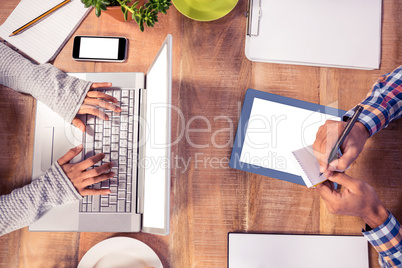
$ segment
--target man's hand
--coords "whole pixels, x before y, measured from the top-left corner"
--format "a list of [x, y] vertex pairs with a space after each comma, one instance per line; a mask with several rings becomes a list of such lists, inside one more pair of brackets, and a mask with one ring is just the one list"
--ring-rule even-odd
[[89, 195], [105, 195], [110, 194], [110, 189], [87, 189], [86, 187], [93, 184], [106, 180], [114, 176], [114, 173], [108, 171], [112, 168], [112, 163], [107, 163], [95, 168], [88, 170], [87, 169], [103, 159], [105, 156], [103, 153], [93, 156], [79, 163], [74, 164], [70, 164], [70, 161], [82, 151], [82, 144], [76, 147], [71, 149], [63, 156], [58, 160], [59, 165], [60, 165], [67, 176], [71, 181], [77, 190], [82, 196]]
[[[85, 99], [79, 110], [77, 114], [89, 114], [97, 116], [103, 120], [107, 120], [109, 119], [105, 112], [101, 109], [107, 109], [116, 112], [120, 112], [121, 108], [111, 103], [117, 103], [117, 99], [109, 95], [97, 91], [93, 91], [94, 89], [101, 88], [107, 88], [113, 85], [110, 83], [93, 83], [90, 88]], [[73, 126], [74, 125], [82, 131], [85, 132], [85, 125], [80, 118], [75, 117], [72, 122]]]
[[316, 139], [313, 145], [314, 152], [320, 164], [320, 172], [324, 173], [327, 170], [346, 170], [362, 151], [366, 141], [369, 137], [369, 133], [364, 125], [360, 122], [356, 122], [349, 134], [346, 138], [341, 147], [342, 155], [340, 158], [328, 163], [329, 154], [340, 136], [347, 123], [343, 122], [328, 120], [325, 124], [320, 127], [316, 135]]
[[[388, 212], [379, 199], [373, 187], [361, 180], [350, 177], [343, 173], [339, 173], [335, 172], [329, 179], [330, 180], [316, 186], [316, 190], [320, 194], [327, 206], [330, 213], [362, 217], [367, 224], [373, 229], [384, 223], [388, 216]], [[341, 190], [335, 190], [332, 183], [335, 182], [342, 185]]]

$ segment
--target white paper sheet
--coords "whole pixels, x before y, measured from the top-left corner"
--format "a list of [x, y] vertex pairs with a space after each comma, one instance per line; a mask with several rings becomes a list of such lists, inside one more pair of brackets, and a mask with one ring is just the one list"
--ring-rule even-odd
[[229, 245], [228, 268], [242, 268], [247, 267], [270, 268], [276, 267], [285, 268], [340, 268], [365, 268], [369, 267], [368, 251], [368, 242], [363, 236], [334, 236], [312, 235], [287, 235], [265, 234], [243, 234], [231, 233], [229, 236]]
[[240, 160], [242, 162], [277, 170], [297, 175], [301, 174], [293, 158], [292, 151], [313, 144], [319, 127], [324, 124], [326, 120], [340, 120], [340, 118], [318, 112], [314, 112], [296, 107], [257, 98], [255, 98], [253, 104], [242, 150]]
[[91, 10], [85, 8], [83, 3], [79, 0], [73, 0], [58, 9], [22, 32], [16, 35], [9, 37], [12, 32], [34, 19], [63, 1], [59, 0], [31, 0], [29, 1], [21, 1], [7, 19], [0, 27], [0, 37], [8, 42], [39, 63], [46, 63], [54, 58], [85, 16]]
[[[366, 69], [378, 69], [380, 62], [381, 38], [381, 20], [382, 0], [303, 0], [297, 1], [293, 0], [252, 0], [254, 4], [261, 2], [260, 22], [251, 24], [254, 28], [258, 28], [259, 36], [246, 36], [246, 56], [253, 61], [271, 62], [293, 64], [325, 66]], [[251, 32], [258, 31], [253, 28]]]

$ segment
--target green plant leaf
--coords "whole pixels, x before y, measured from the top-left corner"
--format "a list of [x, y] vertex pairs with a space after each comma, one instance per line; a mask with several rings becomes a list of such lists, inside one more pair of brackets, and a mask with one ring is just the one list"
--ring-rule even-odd
[[140, 17], [134, 13], [133, 12], [133, 17], [135, 20], [138, 25], [140, 22]]
[[84, 3], [84, 7], [87, 8], [91, 6], [91, 0], [81, 0], [82, 3]]
[[134, 2], [131, 6], [132, 9], [136, 7], [139, 3], [139, 1], [135, 1], [137, 2]]
[[99, 5], [101, 10], [106, 10], [107, 8], [105, 4], [104, 3], [100, 3]]
[[101, 14], [101, 11], [99, 6], [98, 5], [95, 9], [95, 13], [98, 18]]
[[150, 27], [154, 27], [155, 23], [158, 22], [158, 13], [160, 12], [166, 15], [168, 8], [172, 5], [171, 0], [148, 0], [148, 2], [138, 8], [139, 2], [138, 0], [131, 4], [132, 0], [81, 0], [86, 9], [91, 6], [95, 7], [95, 13], [98, 18], [101, 14], [101, 11], [107, 9], [107, 6], [114, 5], [120, 6], [125, 19], [127, 21], [129, 12], [132, 13], [131, 16], [136, 22], [138, 24], [141, 31], [144, 31], [144, 26]]
[[119, 1], [115, 0], [110, 0], [110, 2], [106, 5], [111, 6], [120, 6], [120, 5]]

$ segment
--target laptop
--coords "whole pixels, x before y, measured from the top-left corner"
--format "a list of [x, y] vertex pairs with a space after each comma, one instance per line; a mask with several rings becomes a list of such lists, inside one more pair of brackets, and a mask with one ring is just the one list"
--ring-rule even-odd
[[106, 110], [110, 119], [105, 121], [90, 115], [85, 115], [81, 118], [86, 125], [86, 134], [65, 121], [42, 103], [38, 101], [37, 106], [35, 125], [33, 165], [33, 180], [37, 179], [56, 161], [70, 149], [80, 144], [84, 147], [83, 152], [72, 160], [76, 163], [100, 152], [106, 153], [105, 159], [98, 166], [104, 163], [113, 162], [114, 177], [106, 181], [89, 186], [96, 189], [107, 188], [111, 189], [111, 194], [103, 196], [88, 196], [79, 201], [50, 209], [35, 222], [29, 226], [29, 231], [67, 231], [90, 232], [144, 232], [163, 235], [169, 234], [170, 206], [170, 156], [172, 69], [172, 37], [168, 34], [146, 74], [138, 72], [116, 73], [71, 73], [71, 75], [93, 82], [112, 82], [112, 88], [103, 89], [105, 93], [115, 96], [119, 101], [122, 112], [116, 113]]

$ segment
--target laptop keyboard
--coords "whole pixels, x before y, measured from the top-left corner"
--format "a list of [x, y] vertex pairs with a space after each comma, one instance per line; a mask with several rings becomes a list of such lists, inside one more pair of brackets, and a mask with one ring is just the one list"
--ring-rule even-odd
[[104, 153], [105, 157], [102, 161], [94, 165], [95, 168], [105, 163], [112, 162], [113, 167], [111, 171], [116, 175], [113, 178], [87, 187], [93, 189], [111, 189], [111, 195], [105, 195], [85, 196], [80, 203], [80, 212], [131, 212], [132, 207], [136, 205], [132, 203], [132, 183], [136, 183], [136, 179], [132, 177], [133, 161], [134, 154], [137, 154], [136, 144], [133, 144], [134, 130], [133, 122], [134, 110], [134, 90], [120, 89], [102, 91], [105, 93], [113, 96], [118, 100], [118, 104], [121, 108], [121, 113], [116, 113], [105, 109], [105, 113], [109, 116], [109, 120], [103, 120], [97, 117], [90, 115], [86, 115], [86, 125], [87, 131], [83, 151], [85, 159], [99, 153]]

